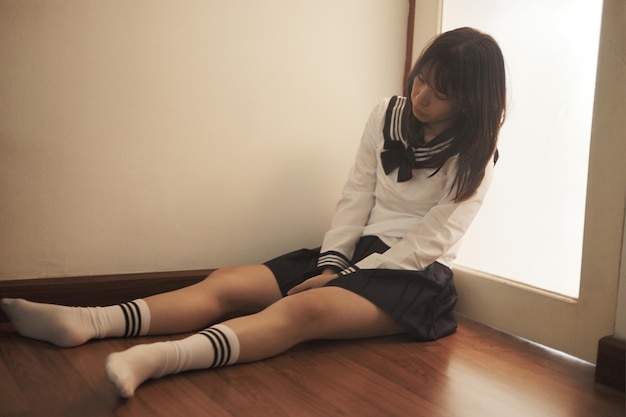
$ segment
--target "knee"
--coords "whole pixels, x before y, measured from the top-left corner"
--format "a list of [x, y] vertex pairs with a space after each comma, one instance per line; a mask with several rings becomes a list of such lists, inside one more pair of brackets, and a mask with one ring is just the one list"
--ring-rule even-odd
[[324, 322], [328, 319], [329, 311], [326, 299], [315, 292], [317, 291], [307, 291], [295, 295], [289, 296], [283, 299], [284, 304], [284, 313], [290, 326], [301, 331], [307, 331]]
[[200, 288], [202, 293], [213, 302], [218, 302], [221, 304], [227, 304], [232, 301], [233, 283], [234, 268], [230, 267], [224, 268], [217, 269], [207, 276], [200, 284]]
[[248, 314], [262, 310], [281, 297], [276, 281], [270, 270], [255, 264], [254, 266], [240, 266], [220, 268], [216, 270], [204, 279], [201, 284], [202, 291], [216, 304], [229, 313]]

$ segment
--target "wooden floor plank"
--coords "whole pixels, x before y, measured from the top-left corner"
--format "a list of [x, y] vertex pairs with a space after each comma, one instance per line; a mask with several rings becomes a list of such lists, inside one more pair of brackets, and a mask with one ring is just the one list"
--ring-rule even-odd
[[405, 335], [358, 341], [321, 341], [305, 343], [277, 357], [261, 362], [171, 376], [143, 384], [131, 400], [119, 399], [104, 373], [104, 362], [108, 354], [141, 343], [181, 338], [181, 336], [93, 341], [79, 348], [63, 349], [17, 336], [9, 324], [0, 324], [0, 417], [76, 416], [87, 417], [208, 416], [229, 417], [249, 416], [296, 417], [371, 416], [485, 417], [494, 416], [521, 417], [620, 417], [625, 415], [624, 393], [594, 382], [594, 367], [590, 364], [570, 359], [524, 341], [461, 318], [461, 326], [456, 334], [435, 342], [415, 343]]
[[[176, 375], [148, 382], [142, 389], [141, 397], [145, 402], [145, 408], [150, 416], [159, 417], [182, 416], [205, 416], [230, 417], [232, 414], [223, 408], [219, 401], [208, 395], [201, 384], [196, 382], [193, 377], [202, 372], [191, 372], [184, 375]], [[116, 410], [116, 414], [120, 417], [137, 415], [134, 411], [134, 398], [121, 401]], [[175, 398], [177, 401], [162, 401], [163, 398]], [[211, 371], [205, 371], [205, 375]]]
[[41, 342], [14, 339], [12, 343], [2, 343], [1, 353], [3, 360], [35, 415], [84, 416], [86, 411], [100, 410], [102, 405], [98, 399], [99, 395], [84, 384], [82, 379], [73, 369], [70, 362], [63, 356], [61, 351], [55, 347]]
[[0, 416], [26, 416], [34, 414], [29, 404], [5, 363], [5, 355], [0, 352]]

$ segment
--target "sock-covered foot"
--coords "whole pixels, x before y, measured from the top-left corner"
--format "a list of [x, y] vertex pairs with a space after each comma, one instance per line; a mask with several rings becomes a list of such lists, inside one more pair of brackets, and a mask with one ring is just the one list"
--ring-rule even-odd
[[144, 300], [136, 300], [118, 305], [106, 307], [72, 307], [32, 302], [21, 299], [15, 299], [5, 298], [0, 301], [0, 306], [9, 318], [19, 334], [35, 339], [49, 342], [62, 347], [71, 347], [80, 345], [93, 338], [116, 337], [124, 336], [128, 337], [148, 334], [150, 323], [150, 311]]
[[26, 337], [49, 342], [62, 347], [69, 347], [81, 345], [95, 336], [90, 321], [88, 314], [83, 313], [80, 308], [30, 302], [22, 299], [5, 299], [0, 300], [0, 306], [11, 321], [18, 333]]
[[164, 359], [162, 355], [164, 341], [158, 343], [135, 346], [125, 351], [110, 354], [107, 358], [105, 369], [108, 377], [115, 386], [120, 396], [127, 398], [133, 396], [135, 389], [149, 378], [157, 377], [159, 371], [163, 365]]
[[123, 352], [113, 353], [107, 358], [106, 367], [107, 375], [121, 396], [127, 398], [132, 396], [137, 388], [145, 381], [151, 378], [159, 378], [163, 376], [189, 370], [213, 368], [215, 367], [229, 365], [236, 362], [239, 356], [239, 342], [235, 333], [225, 325], [217, 325], [179, 341], [163, 342], [135, 346]]

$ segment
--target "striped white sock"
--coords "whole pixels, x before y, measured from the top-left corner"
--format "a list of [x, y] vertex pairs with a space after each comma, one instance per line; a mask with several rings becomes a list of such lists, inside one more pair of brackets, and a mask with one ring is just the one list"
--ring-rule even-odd
[[220, 324], [211, 327], [179, 341], [163, 342], [135, 346], [123, 352], [113, 353], [107, 358], [106, 371], [109, 378], [115, 385], [120, 395], [124, 397], [131, 397], [138, 386], [148, 379], [155, 378], [190, 370], [204, 369], [224, 366], [236, 363], [239, 357], [239, 341], [237, 335], [227, 326]]
[[49, 342], [59, 346], [66, 347], [78, 346], [93, 338], [141, 336], [148, 333], [150, 325], [150, 311], [145, 301], [140, 299], [119, 305], [104, 307], [72, 307], [32, 302], [20, 299], [2, 299], [0, 305], [12, 322], [18, 333], [24, 336]]

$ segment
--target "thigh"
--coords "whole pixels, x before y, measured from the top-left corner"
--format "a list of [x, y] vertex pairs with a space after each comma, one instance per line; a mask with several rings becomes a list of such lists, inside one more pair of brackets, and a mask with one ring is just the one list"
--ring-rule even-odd
[[370, 301], [351, 291], [338, 287], [321, 287], [286, 297], [269, 307], [266, 311], [270, 313], [274, 312], [284, 315], [298, 334], [297, 338], [301, 341], [317, 339], [350, 339], [374, 337], [401, 333], [405, 330], [397, 321]]
[[323, 287], [284, 297], [258, 313], [232, 319], [224, 323], [237, 334], [240, 344], [239, 362], [249, 362], [263, 359], [277, 355], [304, 341], [320, 339], [358, 339], [403, 333], [404, 329], [388, 314], [366, 299], [348, 290], [337, 287]]

